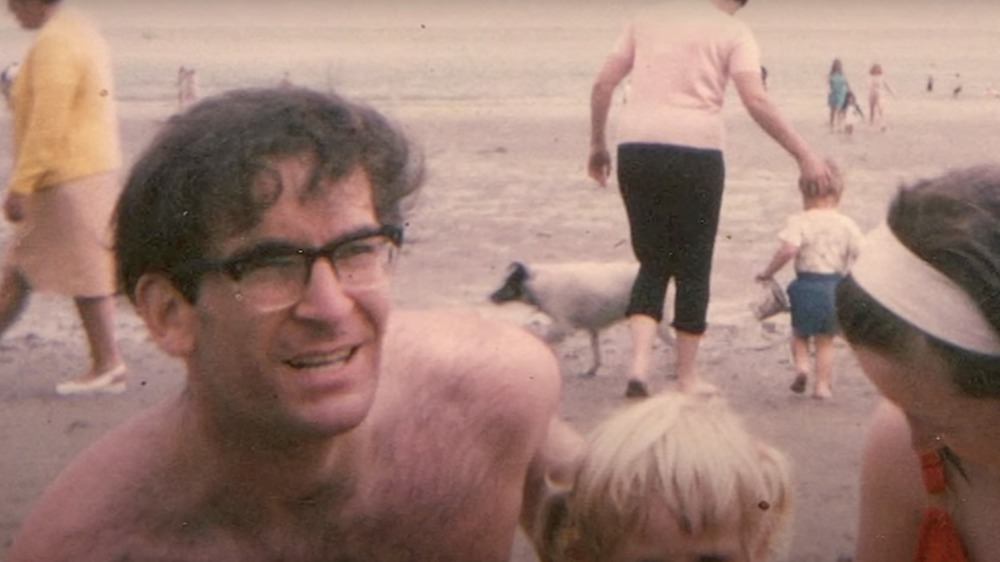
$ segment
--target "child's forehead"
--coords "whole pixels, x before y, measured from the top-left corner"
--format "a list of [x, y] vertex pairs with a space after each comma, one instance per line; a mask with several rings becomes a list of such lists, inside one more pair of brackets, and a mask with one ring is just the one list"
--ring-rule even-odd
[[667, 538], [676, 544], [684, 544], [692, 548], [713, 545], [722, 548], [740, 550], [742, 530], [742, 511], [729, 505], [713, 505], [708, 502], [687, 506], [687, 513], [681, 513], [671, 509], [664, 498], [648, 497], [645, 516], [639, 519], [635, 527], [626, 532], [626, 541], [645, 542], [652, 542]]
[[639, 522], [636, 528], [627, 530], [614, 554], [608, 558], [608, 562], [638, 562], [644, 560], [690, 560], [715, 559], [733, 562], [747, 560], [745, 547], [743, 541], [739, 517], [728, 517], [710, 523], [703, 521], [697, 525], [681, 516], [670, 513], [669, 510], [656, 508], [649, 511], [649, 517]]

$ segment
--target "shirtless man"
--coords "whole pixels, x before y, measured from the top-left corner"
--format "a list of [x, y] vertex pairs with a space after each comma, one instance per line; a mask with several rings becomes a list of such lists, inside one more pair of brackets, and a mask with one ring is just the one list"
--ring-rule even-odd
[[579, 444], [577, 436], [554, 418], [559, 392], [558, 366], [547, 348], [523, 331], [460, 312], [390, 311], [389, 270], [401, 240], [401, 202], [418, 188], [422, 168], [403, 137], [376, 111], [338, 98], [293, 88], [237, 91], [201, 103], [169, 122], [135, 166], [119, 203], [115, 238], [120, 279], [159, 348], [187, 365], [186, 390], [106, 435], [74, 461], [43, 495], [15, 539], [9, 561], [203, 560], [208, 561], [507, 561], [519, 519], [529, 531], [545, 486], [567, 480]]

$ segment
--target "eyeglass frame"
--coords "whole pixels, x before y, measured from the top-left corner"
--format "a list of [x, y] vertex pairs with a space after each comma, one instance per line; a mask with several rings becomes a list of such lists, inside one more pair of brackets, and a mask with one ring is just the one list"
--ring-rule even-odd
[[[318, 248], [309, 248], [286, 246], [258, 246], [223, 259], [199, 258], [186, 261], [171, 268], [169, 274], [172, 280], [188, 297], [192, 303], [197, 299], [197, 281], [206, 274], [221, 273], [238, 287], [245, 272], [240, 271], [240, 266], [263, 258], [300, 255], [305, 257], [305, 275], [302, 281], [303, 291], [311, 280], [312, 271], [317, 260], [324, 258], [330, 263], [339, 281], [343, 282], [334, 257], [337, 250], [347, 245], [367, 238], [378, 237], [384, 238], [392, 251], [387, 262], [390, 266], [394, 263], [396, 251], [402, 246], [404, 230], [399, 225], [383, 224], [375, 228], [366, 228], [333, 241]], [[294, 306], [301, 298], [285, 306], [273, 307], [274, 310]]]

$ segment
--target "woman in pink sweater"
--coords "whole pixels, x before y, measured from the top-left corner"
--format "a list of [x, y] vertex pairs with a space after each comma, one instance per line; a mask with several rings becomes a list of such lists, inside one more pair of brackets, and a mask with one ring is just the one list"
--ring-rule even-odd
[[797, 160], [801, 174], [800, 179], [810, 190], [825, 191], [831, 175], [826, 165], [784, 119], [763, 88], [758, 47], [750, 30], [733, 16], [748, 0], [692, 0], [683, 2], [664, 2], [639, 16], [629, 25], [597, 76], [591, 98], [592, 135], [588, 169], [591, 177], [605, 187], [612, 165], [606, 137], [606, 125], [613, 92], [628, 75], [631, 79], [628, 102], [621, 112], [618, 125], [618, 181], [628, 214], [633, 250], [641, 265], [627, 312], [633, 340], [633, 353], [626, 396], [646, 397], [653, 343], [661, 320], [666, 286], [672, 277], [677, 285], [673, 326], [677, 332], [677, 377], [682, 390], [700, 387], [694, 363], [701, 336], [705, 331], [711, 263], [725, 177], [723, 104], [728, 83], [733, 80], [744, 105], [759, 126]]

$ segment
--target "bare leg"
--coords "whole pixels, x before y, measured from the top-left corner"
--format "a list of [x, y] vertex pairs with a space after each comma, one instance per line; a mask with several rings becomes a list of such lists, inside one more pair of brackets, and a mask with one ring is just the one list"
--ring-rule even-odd
[[810, 370], [810, 362], [809, 341], [807, 337], [803, 337], [797, 334], [793, 334], [791, 341], [791, 351], [796, 374], [795, 378], [790, 388], [793, 392], [801, 394], [805, 391]]
[[833, 336], [819, 334], [814, 336], [816, 349], [816, 382], [813, 397], [823, 399], [832, 397], [833, 350]]
[[694, 392], [713, 391], [714, 389], [711, 385], [700, 380], [697, 375], [696, 362], [702, 334], [695, 334], [678, 330], [676, 343], [677, 363], [677, 373], [679, 389], [684, 392]]
[[791, 350], [794, 365], [796, 372], [808, 374], [810, 371], [810, 354], [808, 338], [794, 333], [791, 342]]
[[81, 382], [85, 382], [122, 365], [123, 361], [116, 341], [114, 328], [115, 302], [113, 296], [88, 298], [76, 297], [75, 301], [90, 347], [92, 366], [90, 370], [77, 380]]
[[634, 314], [629, 317], [629, 324], [632, 342], [632, 361], [625, 396], [629, 398], [641, 398], [649, 396], [648, 385], [651, 367], [654, 341], [657, 336], [658, 324], [656, 318], [643, 314]]
[[17, 321], [26, 308], [30, 292], [30, 288], [27, 282], [21, 274], [15, 270], [6, 268], [0, 281], [0, 337]]
[[643, 314], [635, 314], [628, 317], [632, 343], [632, 360], [629, 378], [638, 381], [645, 383], [649, 381], [654, 343], [657, 336], [658, 322], [653, 317]]

